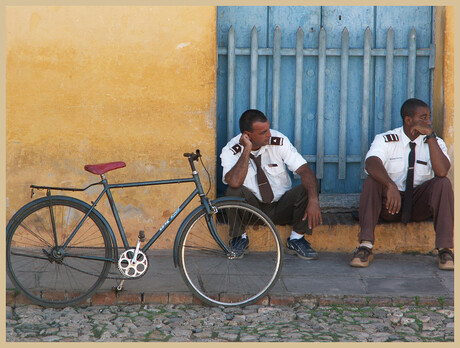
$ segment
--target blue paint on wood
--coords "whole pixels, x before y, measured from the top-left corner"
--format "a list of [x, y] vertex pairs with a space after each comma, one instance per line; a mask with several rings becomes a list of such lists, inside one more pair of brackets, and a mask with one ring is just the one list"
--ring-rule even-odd
[[[227, 137], [238, 133], [238, 119], [242, 112], [251, 106], [255, 106], [267, 114], [273, 126], [286, 134], [310, 163], [320, 180], [320, 191], [326, 193], [360, 192], [362, 183], [362, 159], [375, 134], [401, 125], [399, 110], [408, 92], [430, 104], [431, 98], [431, 70], [434, 65], [432, 55], [433, 7], [425, 6], [324, 6], [226, 6], [218, 7], [217, 26], [218, 61], [217, 80], [217, 154], [227, 141]], [[228, 30], [232, 25], [235, 30], [235, 60], [233, 125], [227, 130], [228, 97], [233, 95], [228, 90]], [[324, 61], [318, 58], [321, 27], [326, 38]], [[409, 63], [409, 36], [413, 27], [417, 38], [411, 52], [417, 52]], [[258, 56], [253, 55], [251, 64], [251, 30], [257, 34]], [[345, 28], [348, 33], [348, 59], [343, 58], [342, 35]], [[296, 42], [300, 27], [303, 34], [303, 58]], [[280, 39], [279, 50], [275, 44], [275, 30], [278, 26]], [[221, 180], [220, 161], [218, 161], [218, 184]], [[369, 37], [368, 47], [364, 50], [365, 34]], [[273, 56], [274, 51], [279, 52], [279, 62]], [[219, 184], [218, 193], [222, 194], [224, 186]], [[392, 68], [392, 73], [386, 72]]]

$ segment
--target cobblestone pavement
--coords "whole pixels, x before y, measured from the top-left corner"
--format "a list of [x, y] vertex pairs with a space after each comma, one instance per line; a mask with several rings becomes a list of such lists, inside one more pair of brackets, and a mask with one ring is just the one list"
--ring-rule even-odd
[[141, 305], [80, 307], [59, 309], [46, 309], [33, 305], [6, 307], [6, 342], [14, 342], [71, 342], [94, 341], [106, 342], [149, 341], [180, 342], [302, 342], [454, 342], [454, 306], [441, 307], [409, 306], [390, 307], [342, 305], [320, 306], [307, 299], [289, 306], [271, 306], [256, 305], [240, 308], [222, 308], [193, 305]]

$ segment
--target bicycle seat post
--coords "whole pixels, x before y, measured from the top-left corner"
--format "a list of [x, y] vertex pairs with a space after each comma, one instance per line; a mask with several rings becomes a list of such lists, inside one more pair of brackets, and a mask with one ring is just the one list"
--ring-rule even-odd
[[106, 177], [104, 173], [102, 173], [101, 175], [100, 173], [101, 181], [102, 183], [105, 188], [107, 188], [108, 184]]

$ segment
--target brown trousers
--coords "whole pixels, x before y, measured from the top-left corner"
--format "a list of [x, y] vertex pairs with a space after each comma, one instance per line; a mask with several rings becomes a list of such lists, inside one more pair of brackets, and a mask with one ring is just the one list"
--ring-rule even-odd
[[[230, 187], [229, 186], [226, 192], [226, 196], [233, 196], [245, 198], [246, 202], [264, 212], [275, 224], [282, 225], [292, 225], [293, 230], [298, 233], [312, 235], [312, 230], [308, 228], [308, 220], [302, 221], [308, 201], [307, 193], [302, 185], [297, 185], [283, 195], [277, 202], [269, 203], [260, 202], [257, 198], [247, 187], [243, 186], [235, 189]], [[233, 234], [242, 234], [244, 231], [235, 232], [234, 230]]]
[[[417, 222], [433, 217], [434, 228], [436, 233], [435, 248], [453, 248], [454, 202], [454, 196], [450, 180], [446, 178], [435, 177], [414, 188], [413, 204], [411, 220]], [[386, 190], [384, 186], [369, 176], [364, 182], [362, 192], [360, 197], [359, 216], [361, 230], [359, 236], [360, 241], [367, 240], [374, 243], [374, 230], [378, 221], [379, 216], [383, 219], [390, 222], [401, 221], [401, 209], [398, 214], [391, 215], [385, 207], [386, 201]], [[404, 203], [404, 192], [400, 192]]]

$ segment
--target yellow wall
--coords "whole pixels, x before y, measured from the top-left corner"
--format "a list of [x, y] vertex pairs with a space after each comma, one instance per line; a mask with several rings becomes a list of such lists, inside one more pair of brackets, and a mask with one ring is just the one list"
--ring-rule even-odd
[[444, 103], [444, 121], [443, 138], [448, 146], [450, 159], [451, 157], [452, 167], [449, 173], [449, 177], [454, 184], [454, 102], [455, 98], [454, 83], [455, 82], [454, 75], [454, 15], [454, 7], [446, 7], [446, 19], [444, 41], [444, 58], [443, 81]]
[[[204, 162], [215, 178], [215, 114], [217, 53], [216, 48], [216, 7], [17, 7], [13, 6], [6, 9], [7, 109], [7, 165], [6, 219], [30, 199], [29, 184], [85, 187], [100, 177], [84, 172], [83, 165], [120, 160], [127, 162], [127, 167], [109, 173], [107, 177], [114, 182], [126, 180], [137, 181], [189, 176], [191, 170], [182, 154], [200, 148], [204, 156]], [[135, 240], [139, 229], [145, 229], [148, 237], [159, 228], [193, 188], [193, 183], [159, 188], [124, 189], [115, 191], [115, 198], [126, 221], [126, 228], [131, 241]], [[176, 225], [161, 239], [163, 245], [172, 246]], [[85, 201], [95, 197], [96, 190], [91, 190], [89, 195], [80, 195]], [[106, 215], [108, 211], [105, 204], [98, 209]], [[208, 187], [206, 179], [203, 186]]]

